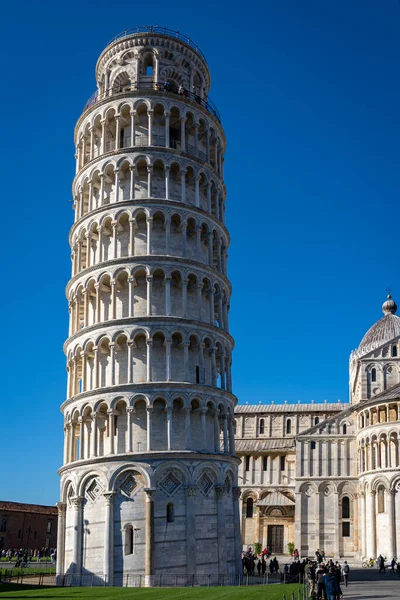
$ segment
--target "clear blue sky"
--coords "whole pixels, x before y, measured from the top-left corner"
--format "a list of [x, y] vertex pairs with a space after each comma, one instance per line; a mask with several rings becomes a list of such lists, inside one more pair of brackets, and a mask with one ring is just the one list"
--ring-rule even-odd
[[186, 33], [199, 45], [207, 57], [213, 80], [210, 96], [220, 109], [228, 141], [226, 168], [228, 226], [233, 237], [229, 255], [229, 271], [233, 286], [231, 329], [236, 341], [233, 370], [235, 391], [240, 402], [348, 400], [348, 357], [370, 325], [379, 318], [386, 287], [392, 285], [394, 298], [400, 300], [398, 280], [399, 208], [400, 71], [399, 34], [400, 7], [398, 1], [254, 1], [250, 3], [204, 1], [139, 3], [69, 0], [56, 2], [23, 0], [2, 5], [1, 65], [2, 203], [3, 208], [2, 375], [0, 426], [2, 453], [0, 484], [0, 499], [51, 504], [58, 500], [58, 468], [62, 461], [63, 424], [59, 407], [65, 396], [65, 359], [61, 348], [67, 334], [67, 305], [63, 291], [70, 275], [68, 233], [73, 217], [70, 202], [74, 163], [73, 128], [83, 106], [95, 87], [94, 68], [99, 53], [114, 35], [138, 24], [160, 24]]

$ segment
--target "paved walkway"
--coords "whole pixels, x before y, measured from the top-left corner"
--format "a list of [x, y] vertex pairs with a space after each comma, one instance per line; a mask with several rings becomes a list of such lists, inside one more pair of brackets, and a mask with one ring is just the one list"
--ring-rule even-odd
[[346, 589], [342, 584], [342, 589], [345, 600], [359, 600], [363, 599], [390, 600], [400, 600], [400, 577], [387, 571], [386, 574], [381, 574], [375, 569], [351, 569], [349, 586]]

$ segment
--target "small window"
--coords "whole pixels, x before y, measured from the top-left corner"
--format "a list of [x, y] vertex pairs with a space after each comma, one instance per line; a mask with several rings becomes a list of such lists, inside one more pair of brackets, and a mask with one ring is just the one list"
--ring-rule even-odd
[[315, 425], [319, 424], [319, 417], [315, 417], [314, 425], [315, 423]]
[[250, 467], [250, 456], [247, 455], [245, 458], [245, 468], [246, 472], [248, 472]]
[[166, 517], [167, 523], [171, 523], [174, 522], [174, 507], [173, 503], [168, 503], [166, 509]]
[[268, 457], [267, 456], [263, 456], [262, 467], [263, 467], [263, 471], [267, 471], [267, 467], [268, 459], [267, 461]]
[[397, 351], [397, 346], [392, 346], [392, 351], [391, 353], [392, 357], [396, 357], [398, 356]]
[[291, 419], [288, 419], [286, 423], [286, 432], [287, 434], [291, 434]]
[[5, 532], [7, 527], [7, 516], [5, 516], [1, 518], [0, 523], [0, 532]]
[[378, 487], [377, 494], [378, 513], [384, 513], [385, 511], [385, 489], [382, 485]]
[[237, 433], [237, 423], [235, 419], [233, 422], [234, 435], [238, 434]]
[[311, 441], [311, 442], [310, 446], [311, 450], [315, 450], [316, 448], [316, 443], [315, 441]]
[[345, 496], [344, 496], [342, 500], [342, 517], [343, 519], [347, 519], [350, 518], [350, 501], [349, 497]]
[[376, 370], [374, 367], [371, 371], [371, 380], [372, 382], [376, 382]]
[[265, 430], [265, 424], [264, 419], [261, 419], [259, 423], [259, 432], [260, 434], [264, 434]]
[[343, 522], [342, 523], [342, 536], [345, 537], [350, 537], [350, 523], [349, 521], [345, 521]]
[[153, 76], [153, 66], [151, 65], [147, 65], [146, 68], [146, 76]]
[[196, 366], [196, 382], [197, 384], [200, 383], [200, 367], [198, 366]]
[[280, 459], [280, 470], [283, 471], [285, 470], [285, 456], [281, 456]]
[[343, 434], [347, 434], [347, 426], [345, 423], [343, 426]]
[[51, 533], [52, 526], [52, 522], [51, 521], [47, 521], [47, 524], [46, 533]]
[[252, 498], [248, 498], [246, 504], [246, 518], [253, 518], [253, 500]]
[[132, 526], [128, 526], [125, 531], [125, 555], [132, 554], [133, 554], [133, 528]]

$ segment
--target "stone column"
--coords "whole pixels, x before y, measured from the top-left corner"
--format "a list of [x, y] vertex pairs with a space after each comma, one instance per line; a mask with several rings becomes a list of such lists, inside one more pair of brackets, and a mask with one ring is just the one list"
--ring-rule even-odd
[[148, 184], [147, 197], [150, 198], [152, 197], [152, 180], [153, 166], [151, 165], [147, 165], [148, 179]]
[[228, 434], [227, 425], [227, 416], [225, 415], [223, 415], [223, 440], [224, 450], [224, 454], [228, 454], [229, 452]]
[[135, 145], [135, 123], [136, 111], [134, 110], [130, 112], [131, 120], [131, 146], [134, 147]]
[[167, 448], [169, 451], [172, 450], [172, 433], [173, 435], [172, 428], [172, 408], [168, 407], [167, 410]]
[[103, 495], [105, 499], [105, 520], [104, 543], [104, 577], [105, 585], [111, 586], [113, 585], [114, 565], [114, 535], [113, 501], [115, 492], [105, 492]]
[[184, 344], [183, 342], [183, 363], [184, 375], [183, 379], [185, 382], [189, 382], [188, 361], [188, 353], [189, 343], [185, 342]]
[[196, 551], [197, 547], [195, 533], [195, 504], [196, 486], [187, 485], [185, 489], [186, 493], [186, 551], [187, 575], [195, 575], [197, 562], [196, 559]]
[[79, 496], [71, 498], [71, 502], [73, 511], [73, 523], [72, 546], [72, 558], [73, 572], [80, 574], [82, 570], [81, 557], [82, 535], [82, 515], [83, 497]]
[[396, 552], [396, 531], [395, 508], [395, 489], [391, 489], [386, 492], [387, 503], [388, 523], [388, 552], [389, 554], [388, 559], [391, 560], [392, 558], [397, 556]]
[[152, 582], [152, 576], [154, 573], [154, 495], [156, 490], [151, 488], [145, 488], [146, 498], [145, 504], [146, 508], [145, 514], [146, 518], [146, 533], [145, 540], [146, 538], [145, 553], [145, 564], [146, 586], [151, 586]]
[[185, 410], [185, 422], [186, 442], [186, 450], [191, 450], [192, 441], [191, 438], [191, 417], [190, 419], [191, 408], [187, 407], [183, 410]]
[[116, 125], [116, 131], [115, 146], [115, 150], [118, 150], [120, 147], [120, 115], [115, 115]]
[[128, 437], [128, 446], [127, 451], [129, 452], [133, 452], [133, 448], [132, 429], [132, 422], [133, 416], [135, 412], [134, 408], [130, 407], [127, 410], [127, 417]]
[[188, 279], [184, 278], [182, 280], [182, 297], [183, 317], [187, 319], [187, 289]]
[[202, 446], [202, 450], [206, 450], [207, 448], [207, 437], [206, 424], [206, 420], [207, 408], [203, 407], [200, 409], [201, 419], [201, 432]]
[[185, 127], [186, 117], [182, 117], [180, 118], [181, 126], [181, 151], [184, 152], [186, 151], [185, 130]]
[[92, 422], [92, 433], [91, 440], [92, 444], [91, 455], [93, 457], [97, 457], [97, 445], [98, 429], [97, 420], [98, 418], [97, 413], [93, 413]]
[[110, 454], [114, 454], [114, 411], [111, 409], [107, 411], [108, 417], [108, 423], [109, 439], [110, 443], [109, 448], [109, 452]]
[[166, 200], [169, 200], [170, 196], [170, 167], [171, 166], [167, 165], [165, 167], [165, 196]]
[[367, 509], [366, 511], [367, 515], [367, 520], [369, 527], [367, 533], [367, 556], [374, 558], [376, 557], [376, 511], [375, 502], [376, 490], [368, 490], [366, 498]]
[[57, 565], [56, 570], [57, 580], [57, 584], [60, 585], [58, 578], [64, 574], [65, 570], [64, 558], [65, 552], [65, 522], [66, 510], [67, 506], [66, 503], [58, 502], [56, 504], [58, 511], [57, 541]]
[[226, 575], [226, 554], [225, 550], [226, 542], [225, 511], [224, 506], [224, 498], [226, 491], [225, 486], [218, 483], [215, 487], [217, 507], [217, 517], [218, 559], [219, 575], [221, 576]]
[[146, 277], [147, 283], [147, 316], [151, 316], [152, 314], [152, 284], [153, 278], [152, 276], [148, 276]]
[[295, 546], [299, 551], [301, 559], [302, 557], [301, 543], [302, 541], [301, 529], [302, 518], [301, 514], [302, 500], [302, 492], [295, 492]]
[[148, 217], [146, 218], [147, 228], [147, 254], [149, 255], [151, 254], [152, 238], [152, 225], [153, 219], [152, 217]]
[[171, 381], [171, 346], [172, 342], [171, 340], [167, 340], [165, 341], [166, 351], [166, 381]]
[[171, 312], [171, 277], [166, 276], [168, 277], [165, 277], [165, 312], [166, 316], [170, 316]]
[[229, 454], [233, 456], [235, 455], [235, 446], [234, 425], [234, 419], [235, 418], [231, 417], [228, 424], [229, 426]]
[[147, 451], [151, 451], [152, 449], [152, 412], [153, 408], [149, 406], [146, 408], [147, 412]]
[[[130, 199], [135, 199], [135, 167], [134, 165], [130, 165], [129, 167], [130, 171]], [[133, 254], [132, 251], [131, 254]]]
[[151, 146], [152, 144], [152, 133], [153, 115], [154, 111], [150, 109], [149, 108], [147, 112], [148, 114], [148, 146]]
[[220, 437], [219, 416], [219, 410], [215, 408], [214, 415], [214, 450], [216, 453], [220, 453]]
[[170, 146], [170, 112], [166, 111], [165, 110], [164, 116], [165, 114], [165, 145], [168, 149]]

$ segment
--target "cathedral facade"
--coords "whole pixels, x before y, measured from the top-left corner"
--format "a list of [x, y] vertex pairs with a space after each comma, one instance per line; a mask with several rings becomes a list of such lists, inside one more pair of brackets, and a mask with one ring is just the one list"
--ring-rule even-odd
[[400, 392], [400, 317], [396, 316], [397, 306], [390, 296], [382, 307], [384, 316], [368, 330], [357, 349], [350, 355], [350, 404], [240, 405], [235, 410], [236, 449], [241, 461], [239, 480], [242, 491], [241, 508], [242, 544], [258, 542], [270, 546], [274, 553], [288, 553], [287, 543], [293, 542], [302, 556], [312, 556], [318, 548], [328, 556], [354, 558], [374, 558], [380, 553], [391, 560], [400, 550], [400, 507], [400, 459], [399, 450]]

